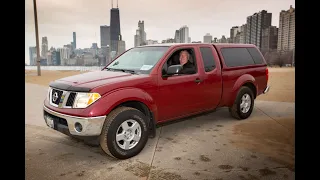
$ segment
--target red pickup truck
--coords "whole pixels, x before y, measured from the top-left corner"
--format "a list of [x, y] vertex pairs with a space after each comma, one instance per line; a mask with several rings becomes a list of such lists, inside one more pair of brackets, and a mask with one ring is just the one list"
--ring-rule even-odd
[[50, 83], [47, 97], [44, 102], [44, 119], [48, 126], [64, 134], [89, 141], [96, 140], [105, 153], [120, 160], [136, 156], [144, 147], [149, 137], [155, 137], [156, 125], [162, 123], [214, 110], [220, 107], [229, 107], [230, 114], [237, 119], [245, 119], [249, 117], [254, 107], [254, 99], [259, 95], [268, 92], [268, 70], [265, 60], [256, 46], [249, 44], [216, 44], [193, 43], [189, 44], [162, 44], [142, 46], [130, 49], [119, 56], [100, 71], [90, 72], [60, 79]]

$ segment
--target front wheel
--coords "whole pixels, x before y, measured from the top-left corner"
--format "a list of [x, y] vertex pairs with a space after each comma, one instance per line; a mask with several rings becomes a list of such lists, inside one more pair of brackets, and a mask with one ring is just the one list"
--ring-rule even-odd
[[237, 96], [233, 105], [230, 109], [229, 107], [229, 111], [232, 117], [233, 117], [240, 120], [248, 118], [251, 114], [253, 110], [254, 104], [254, 96], [252, 90], [248, 87], [244, 86], [239, 89]]
[[120, 159], [127, 159], [136, 155], [140, 153], [144, 147], [147, 142], [148, 138], [148, 118], [140, 111], [136, 109], [129, 107], [119, 107], [111, 112], [107, 117], [104, 124], [101, 135], [100, 140], [100, 146], [104, 152], [113, 157]]

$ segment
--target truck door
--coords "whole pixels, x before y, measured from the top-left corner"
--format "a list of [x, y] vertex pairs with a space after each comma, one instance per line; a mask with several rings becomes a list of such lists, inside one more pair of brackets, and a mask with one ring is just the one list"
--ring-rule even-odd
[[[170, 53], [171, 55], [162, 65], [161, 63], [158, 73], [158, 94], [157, 98], [158, 110], [159, 121], [163, 121], [172, 119], [191, 114], [197, 112], [203, 108], [204, 101], [203, 100], [202, 90], [204, 85], [201, 81], [202, 81], [201, 73], [199, 71], [198, 61], [197, 60], [199, 56], [196, 57], [195, 51], [194, 47], [190, 46], [185, 46], [182, 48], [176, 48]], [[180, 64], [179, 59], [179, 55], [182, 50], [186, 50], [190, 53], [191, 61], [195, 65], [196, 69], [196, 73], [192, 74], [180, 74], [168, 77], [162, 77], [163, 69], [171, 65]]]
[[217, 107], [219, 105], [222, 95], [223, 89], [222, 82], [221, 67], [219, 59], [219, 57], [215, 48], [211, 45], [201, 45], [198, 47], [200, 52], [203, 67], [204, 71], [203, 80], [203, 87], [204, 85], [203, 91], [201, 94], [205, 97], [204, 99], [205, 103], [204, 107], [209, 110], [209, 109], [213, 109]]

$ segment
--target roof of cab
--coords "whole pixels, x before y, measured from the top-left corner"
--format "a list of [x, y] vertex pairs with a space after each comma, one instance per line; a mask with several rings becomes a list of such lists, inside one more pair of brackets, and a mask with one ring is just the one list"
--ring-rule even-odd
[[213, 45], [218, 48], [231, 47], [257, 47], [253, 44], [248, 44], [226, 43], [165, 43], [161, 44], [153, 44], [141, 46], [137, 46], [140, 47], [155, 47], [159, 46], [158, 47], [162, 46], [163, 48], [163, 46], [168, 47], [174, 46], [189, 45], [205, 45], [203, 44], [209, 45]]

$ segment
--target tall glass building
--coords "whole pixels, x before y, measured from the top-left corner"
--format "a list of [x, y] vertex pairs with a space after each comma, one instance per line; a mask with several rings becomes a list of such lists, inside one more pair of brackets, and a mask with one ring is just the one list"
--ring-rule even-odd
[[119, 38], [120, 33], [121, 35], [120, 28], [120, 16], [119, 9], [118, 7], [116, 8], [112, 8], [110, 12], [111, 12], [110, 21], [110, 51], [117, 51], [118, 44]]

